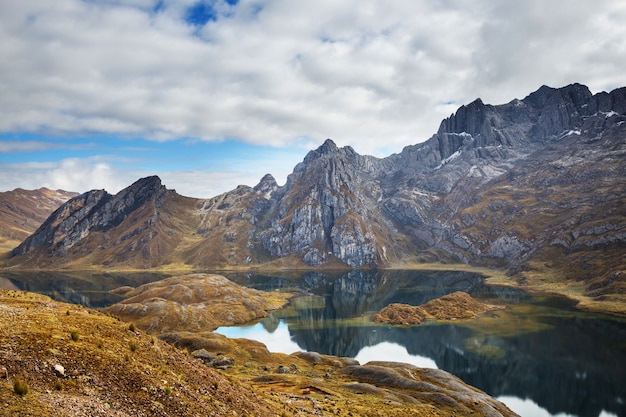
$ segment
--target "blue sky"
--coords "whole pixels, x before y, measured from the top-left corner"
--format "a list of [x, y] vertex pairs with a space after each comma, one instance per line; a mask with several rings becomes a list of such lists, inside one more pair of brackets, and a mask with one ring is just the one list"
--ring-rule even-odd
[[[0, 172], [4, 178], [19, 175], [36, 182], [21, 188], [37, 188], [42, 186], [50, 188], [84, 191], [95, 188], [104, 188], [114, 193], [127, 186], [140, 177], [157, 174], [168, 188], [175, 189], [185, 195], [208, 198], [229, 190], [241, 184], [253, 186], [267, 173], [272, 173], [282, 184], [295, 165], [303, 159], [307, 150], [301, 147], [276, 147], [248, 144], [240, 141], [228, 140], [217, 142], [210, 142], [193, 139], [183, 139], [160, 142], [137, 138], [123, 138], [113, 135], [109, 136], [99, 135], [67, 138], [42, 136], [37, 134], [0, 134]], [[10, 189], [17, 188], [8, 183]]]
[[195, 197], [210, 197], [243, 184], [254, 186], [265, 173], [272, 173], [280, 184], [309, 151], [331, 137], [339, 146], [350, 145], [359, 153], [383, 157], [431, 137], [441, 121], [462, 105], [481, 97], [485, 103], [498, 104], [524, 97], [544, 84], [557, 88], [577, 81], [587, 85], [595, 93], [625, 86], [626, 50], [626, 3], [610, 0], [503, 1], [359, 0], [304, 2], [281, 0], [1, 0], [0, 9], [0, 192], [16, 188], [59, 188], [82, 192], [99, 187], [115, 193], [142, 176], [158, 174], [167, 187]]

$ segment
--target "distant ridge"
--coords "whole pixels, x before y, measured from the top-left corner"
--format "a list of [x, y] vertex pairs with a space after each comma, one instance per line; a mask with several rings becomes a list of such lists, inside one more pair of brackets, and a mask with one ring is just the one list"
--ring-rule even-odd
[[51, 190], [46, 188], [42, 188], [35, 190], [26, 190], [17, 188], [11, 191], [0, 192], [0, 247], [10, 250], [30, 235], [47, 219], [50, 214], [62, 204], [74, 196], [79, 194], [77, 193], [60, 190]]

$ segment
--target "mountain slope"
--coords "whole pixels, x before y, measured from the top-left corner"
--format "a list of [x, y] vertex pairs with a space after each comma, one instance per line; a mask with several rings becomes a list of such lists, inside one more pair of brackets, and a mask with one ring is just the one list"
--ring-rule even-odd
[[[129, 330], [129, 324], [108, 315], [76, 305], [59, 303], [39, 294], [0, 290], [0, 340], [2, 348], [0, 352], [0, 368], [7, 374], [0, 377], [0, 399], [3, 405], [0, 415], [5, 416], [170, 416], [192, 416], [203, 415], [226, 416], [237, 415], [243, 410], [253, 416], [276, 416], [284, 407], [269, 398], [265, 399], [252, 393], [249, 387], [233, 381], [181, 351], [142, 332]], [[23, 397], [13, 392], [13, 383], [20, 377], [29, 391]]]
[[111, 195], [103, 190], [94, 190], [73, 198], [59, 208], [41, 225], [37, 231], [12, 251], [20, 265], [36, 266], [41, 268], [62, 266], [78, 268], [93, 265], [114, 266], [118, 268], [151, 268], [170, 262], [174, 251], [194, 230], [187, 224], [193, 220], [196, 200], [183, 197], [164, 187], [158, 177], [150, 177], [139, 180], [116, 195]]
[[295, 253], [308, 265], [318, 265], [334, 260], [339, 260], [352, 267], [381, 265], [387, 261], [386, 247], [391, 245], [392, 237], [395, 231], [390, 223], [385, 221], [377, 201], [381, 198], [382, 192], [376, 181], [371, 168], [379, 162], [375, 158], [359, 155], [350, 147], [340, 149], [328, 139], [320, 148], [309, 153], [301, 164], [297, 165], [283, 188], [276, 193], [276, 203], [270, 212], [265, 230], [261, 234], [263, 245], [272, 255], [282, 257]]
[[280, 187], [269, 174], [255, 187], [243, 186], [208, 200], [189, 199], [164, 188], [156, 177], [141, 180], [115, 196], [96, 190], [72, 200], [55, 212], [40, 229], [15, 250], [10, 265], [69, 266], [161, 267], [165, 265], [198, 268], [266, 266], [292, 267], [385, 267], [407, 262], [459, 262], [505, 268], [521, 281], [554, 275], [555, 281], [572, 280], [587, 295], [606, 298], [626, 291], [626, 265], [624, 260], [626, 228], [626, 88], [593, 95], [586, 86], [575, 84], [558, 89], [544, 86], [523, 99], [495, 106], [476, 100], [441, 122], [438, 132], [426, 142], [406, 147], [401, 153], [382, 158], [358, 155], [351, 147], [339, 148], [330, 140], [309, 153]]
[[46, 188], [41, 188], [37, 190], [26, 190], [18, 188], [11, 191], [4, 192], [0, 192], [0, 247], [4, 249], [9, 250], [16, 246], [31, 234], [46, 220], [48, 216], [62, 204], [78, 194], [61, 190], [50, 190]]

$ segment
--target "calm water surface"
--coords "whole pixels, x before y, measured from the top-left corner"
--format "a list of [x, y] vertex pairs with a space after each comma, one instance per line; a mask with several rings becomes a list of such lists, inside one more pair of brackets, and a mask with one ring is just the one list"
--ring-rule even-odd
[[[225, 274], [232, 280], [242, 285], [269, 291], [288, 291], [302, 293], [285, 309], [275, 312], [262, 321], [241, 327], [219, 328], [219, 332], [229, 336], [256, 339], [266, 344], [270, 350], [288, 353], [304, 350], [355, 358], [364, 363], [373, 360], [399, 361], [446, 370], [504, 402], [524, 417], [560, 416], [595, 417], [626, 416], [626, 320], [577, 311], [570, 301], [560, 297], [530, 295], [520, 290], [486, 286], [480, 276], [465, 272], [409, 271], [386, 271], [374, 272], [352, 271], [338, 274], [313, 272], [282, 277], [246, 274]], [[0, 287], [43, 292], [59, 300], [100, 308], [120, 300], [107, 292], [111, 289], [126, 285], [134, 286], [167, 277], [159, 274], [38, 274], [32, 275], [0, 273]], [[391, 303], [421, 304], [454, 291], [465, 291], [481, 301], [504, 305], [506, 309], [489, 313], [478, 319], [423, 324], [411, 327], [376, 325], [369, 320], [370, 315]]]

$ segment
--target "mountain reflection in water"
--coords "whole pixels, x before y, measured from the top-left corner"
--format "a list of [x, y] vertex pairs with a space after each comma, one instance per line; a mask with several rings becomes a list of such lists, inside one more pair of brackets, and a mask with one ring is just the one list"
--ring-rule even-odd
[[[626, 416], [626, 320], [577, 311], [571, 302], [561, 297], [530, 295], [518, 289], [486, 286], [481, 276], [466, 272], [420, 271], [388, 271], [312, 272], [302, 273], [283, 271], [283, 277], [242, 273], [224, 274], [239, 284], [268, 291], [291, 291], [305, 295], [293, 299], [290, 306], [274, 313], [250, 328], [219, 329], [233, 337], [246, 337], [260, 340], [273, 351], [304, 350], [339, 356], [358, 357], [362, 363], [373, 359], [409, 362], [446, 370], [495, 397], [501, 399], [521, 415], [595, 417]], [[126, 285], [135, 286], [165, 278], [169, 275], [148, 273], [132, 274], [106, 273], [24, 273], [0, 272], [0, 288], [29, 290], [44, 293], [60, 301], [78, 303], [92, 307], [103, 307], [118, 301], [120, 297], [107, 293], [111, 289]], [[420, 304], [456, 291], [464, 291], [486, 303], [507, 305], [507, 309], [488, 313], [479, 319], [429, 323], [411, 327], [377, 325], [369, 320], [370, 315], [391, 303]]]
[[93, 308], [102, 308], [121, 301], [122, 297], [108, 292], [114, 289], [124, 286], [136, 287], [146, 283], [161, 280], [173, 275], [150, 272], [136, 272], [128, 273], [120, 272], [74, 271], [61, 272], [53, 271], [32, 271], [28, 272], [0, 271], [0, 289], [8, 289], [28, 291], [45, 294], [58, 301], [82, 305]]
[[[378, 360], [410, 362], [411, 358], [422, 358], [496, 397], [512, 399], [511, 406], [520, 406], [522, 410], [544, 410], [546, 416], [561, 414], [582, 417], [626, 415], [626, 329], [625, 321], [601, 315], [576, 311], [572, 302], [562, 297], [550, 296], [532, 296], [518, 289], [486, 286], [480, 276], [465, 272], [405, 271], [353, 271], [340, 275], [311, 272], [295, 279], [242, 274], [229, 277], [240, 284], [266, 290], [304, 291], [313, 295], [293, 300], [292, 305], [266, 319], [268, 332], [276, 322], [287, 323], [289, 338], [283, 342], [295, 343], [303, 349], [337, 356], [358, 357], [365, 349], [377, 347]], [[507, 305], [507, 310], [489, 313], [477, 320], [430, 323], [412, 327], [377, 325], [368, 320], [371, 314], [391, 303], [419, 304], [456, 291], [464, 291], [486, 303]]]

